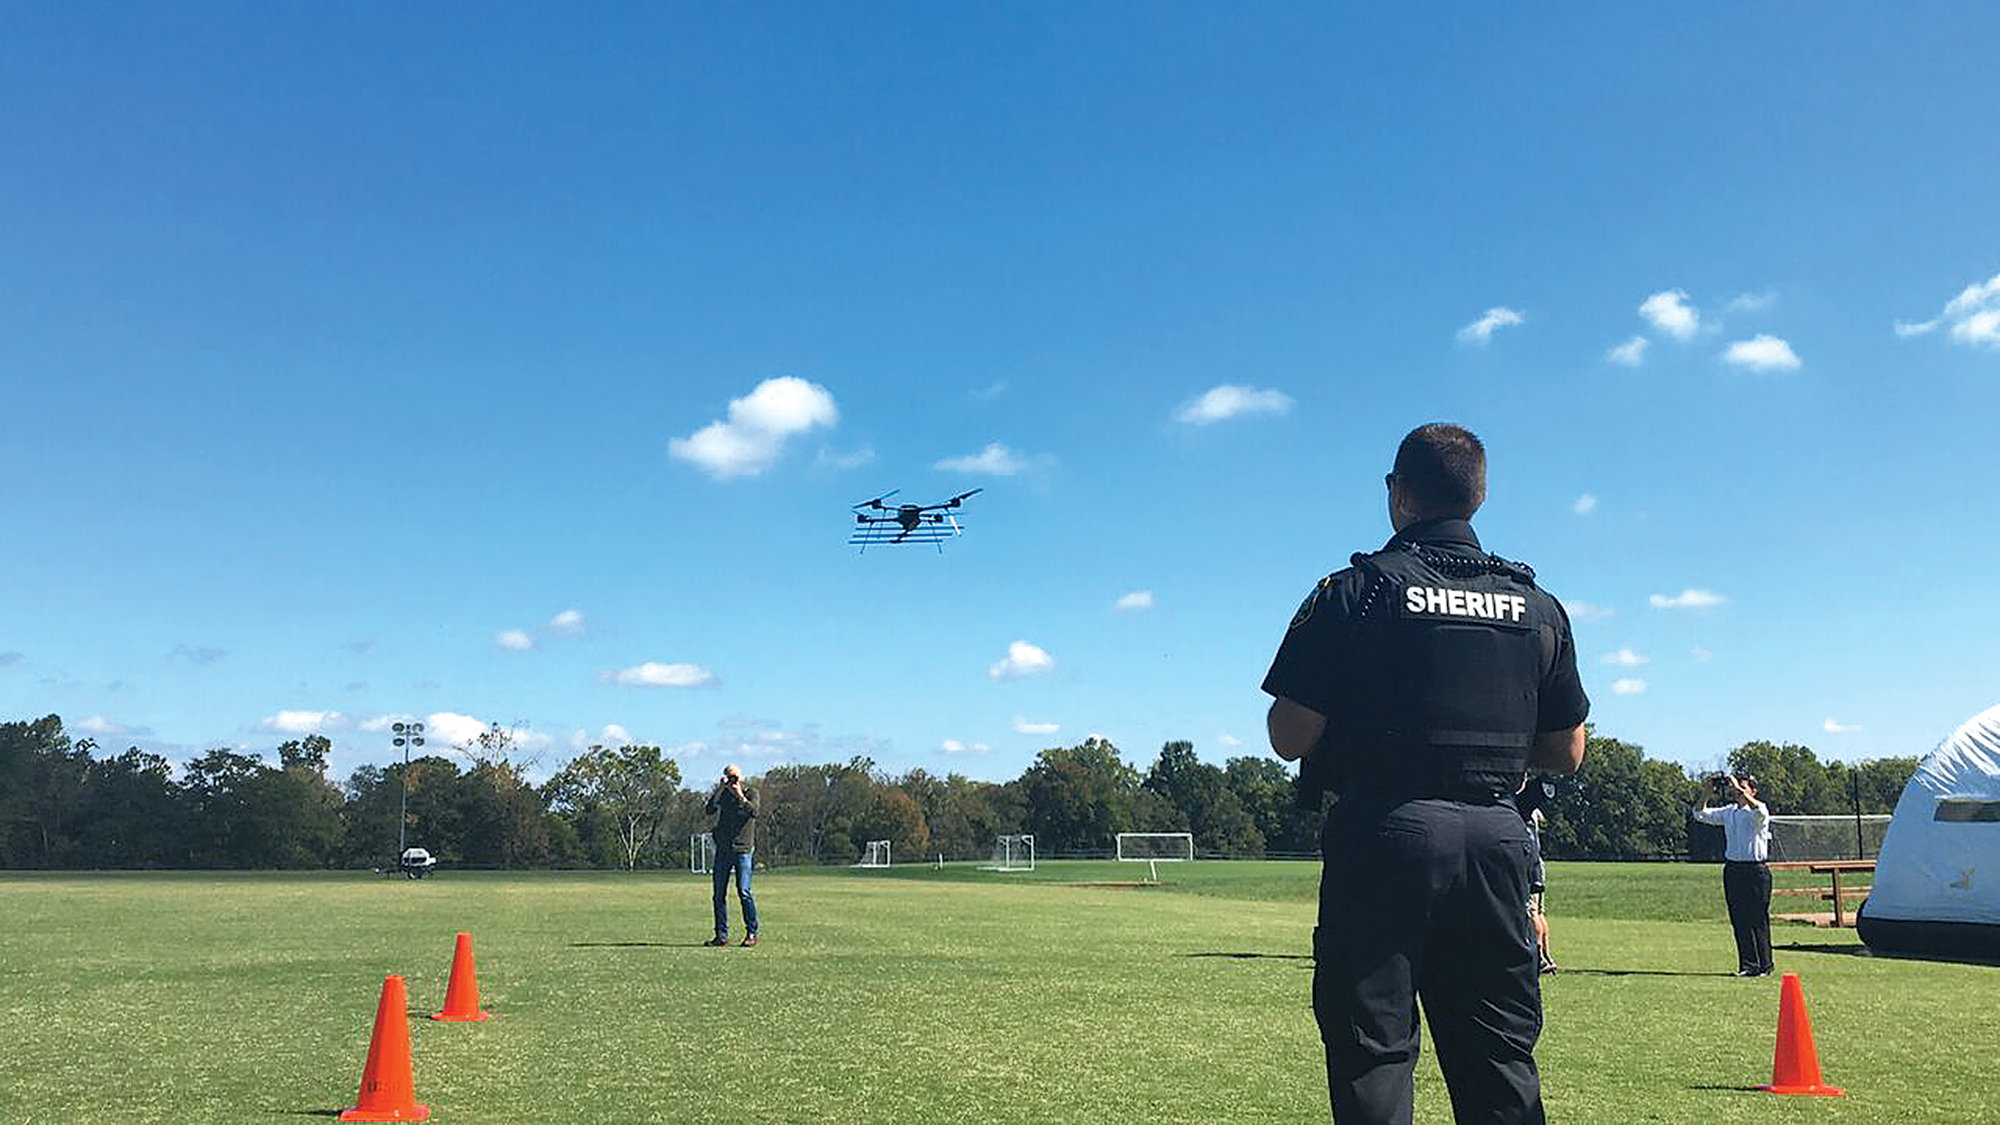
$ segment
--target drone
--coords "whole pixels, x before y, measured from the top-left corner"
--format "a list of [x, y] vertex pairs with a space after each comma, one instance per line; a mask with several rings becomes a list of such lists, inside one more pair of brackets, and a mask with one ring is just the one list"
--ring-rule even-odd
[[892, 505], [883, 503], [898, 493], [898, 489], [852, 505], [857, 523], [848, 545], [859, 545], [864, 553], [868, 545], [936, 544], [941, 554], [943, 541], [963, 534], [963, 528], [952, 513], [966, 500], [982, 492], [984, 488], [976, 488], [940, 503], [925, 505], [908, 504]]

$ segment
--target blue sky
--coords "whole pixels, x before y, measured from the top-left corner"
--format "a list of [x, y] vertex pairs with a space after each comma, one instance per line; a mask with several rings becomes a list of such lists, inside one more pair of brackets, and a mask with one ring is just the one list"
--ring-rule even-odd
[[[1571, 605], [1598, 729], [1694, 764], [1753, 737], [1801, 741], [1836, 759], [1920, 753], [1996, 693], [1992, 439], [2000, 398], [2000, 72], [1990, 64], [2000, 13], [1980, 4], [1581, 6], [1512, 12], [1432, 5], [889, 4], [542, 6], [6, 4], [0, 7], [0, 326], [0, 716], [57, 714], [104, 745], [185, 754], [327, 732], [338, 771], [390, 757], [385, 719], [422, 716], [447, 737], [488, 721], [517, 726], [545, 772], [586, 742], [630, 738], [671, 748], [689, 773], [868, 754], [883, 766], [1013, 777], [1043, 748], [1103, 734], [1142, 764], [1174, 737], [1214, 760], [1263, 750], [1261, 677], [1293, 608], [1318, 577], [1387, 537], [1380, 476], [1406, 429], [1459, 420], [1488, 442], [1492, 491], [1477, 528]], [[921, 501], [983, 486], [946, 552], [847, 548], [848, 504], [892, 488]]]

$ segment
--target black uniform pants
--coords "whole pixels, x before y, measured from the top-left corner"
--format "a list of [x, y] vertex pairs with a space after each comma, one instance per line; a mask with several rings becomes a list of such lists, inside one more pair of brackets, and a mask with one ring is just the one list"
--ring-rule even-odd
[[1409, 1125], [1413, 1111], [1413, 1076], [1420, 1049], [1419, 996], [1429, 1023], [1457, 1123], [1515, 1124], [1545, 1121], [1533, 1051], [1541, 1026], [1540, 983], [1533, 930], [1525, 909], [1531, 844], [1524, 823], [1512, 807], [1423, 799], [1365, 812], [1346, 799], [1335, 808], [1326, 827], [1313, 999], [1325, 1049], [1333, 1117], [1343, 1125]]
[[1769, 911], [1772, 892], [1772, 877], [1768, 866], [1763, 862], [1729, 861], [1724, 864], [1723, 879], [1726, 902], [1739, 956], [1739, 972], [1768, 973], [1774, 969], [1771, 945]]

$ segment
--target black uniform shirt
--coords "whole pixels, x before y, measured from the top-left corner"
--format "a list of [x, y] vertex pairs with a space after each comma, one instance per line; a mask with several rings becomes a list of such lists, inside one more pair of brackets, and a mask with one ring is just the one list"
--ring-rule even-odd
[[[1363, 665], [1373, 655], [1355, 641], [1351, 627], [1367, 585], [1367, 577], [1359, 568], [1350, 567], [1326, 576], [1300, 606], [1261, 686], [1267, 694], [1291, 700], [1324, 716], [1338, 717], [1351, 696], [1352, 686], [1370, 682]], [[1537, 732], [1565, 731], [1582, 723], [1589, 713], [1589, 701], [1581, 684], [1568, 617], [1555, 597], [1536, 591], [1550, 606], [1549, 619], [1557, 623], [1553, 658], [1538, 688]], [[1413, 524], [1391, 539], [1384, 550], [1414, 542], [1462, 552], [1478, 552], [1482, 549], [1469, 521], [1448, 519]]]

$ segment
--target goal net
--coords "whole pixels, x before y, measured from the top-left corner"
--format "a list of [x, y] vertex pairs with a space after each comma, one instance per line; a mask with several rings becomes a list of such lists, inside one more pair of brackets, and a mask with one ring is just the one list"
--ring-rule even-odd
[[867, 868], [885, 868], [891, 866], [891, 842], [887, 840], [874, 840], [866, 843], [860, 860], [853, 866]]
[[1195, 857], [1192, 833], [1118, 833], [1116, 840], [1116, 859], [1122, 862], [1179, 862], [1192, 861]]
[[695, 874], [709, 874], [713, 872], [714, 864], [715, 846], [712, 833], [704, 833], [691, 834], [689, 848], [689, 871]]
[[1851, 815], [1773, 815], [1770, 821], [1771, 838], [1768, 858], [1775, 862], [1795, 862], [1876, 858], [1891, 818], [1889, 814], [1866, 814], [1858, 817]]
[[1009, 834], [996, 837], [991, 862], [982, 869], [1001, 871], [1035, 871], [1035, 837], [1031, 834]]
[[1159, 884], [1158, 862], [1185, 862], [1194, 860], [1194, 846], [1191, 832], [1175, 833], [1119, 833], [1116, 838], [1116, 859], [1121, 862], [1146, 862], [1149, 866], [1149, 883]]

